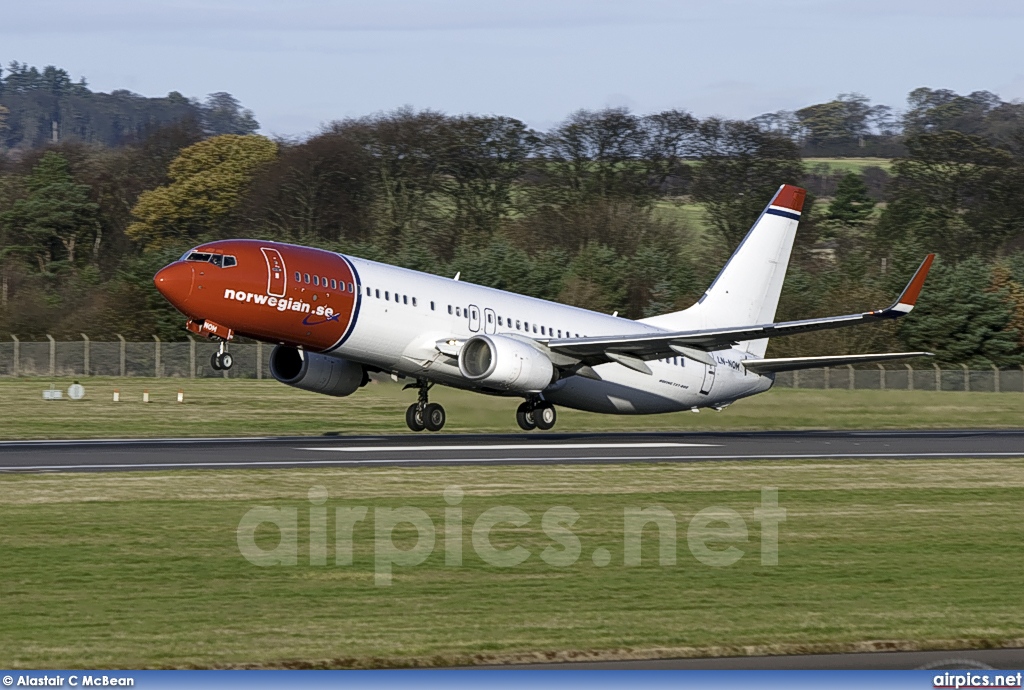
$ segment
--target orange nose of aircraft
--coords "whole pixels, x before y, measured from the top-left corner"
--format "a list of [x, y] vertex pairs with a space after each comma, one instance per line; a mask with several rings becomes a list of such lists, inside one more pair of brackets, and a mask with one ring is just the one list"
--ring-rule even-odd
[[154, 284], [161, 294], [172, 304], [177, 307], [185, 303], [191, 294], [193, 288], [194, 274], [192, 266], [184, 262], [175, 262], [165, 267], [156, 273], [154, 277]]

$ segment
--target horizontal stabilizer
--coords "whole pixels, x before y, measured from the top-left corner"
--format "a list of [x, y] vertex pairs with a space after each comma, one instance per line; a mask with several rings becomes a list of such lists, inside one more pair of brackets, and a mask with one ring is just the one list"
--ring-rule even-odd
[[773, 372], [779, 372], [857, 364], [861, 364], [892, 360], [934, 356], [928, 352], [898, 352], [894, 353], [878, 353], [854, 355], [827, 356], [746, 360], [741, 363], [749, 371], [759, 374]]

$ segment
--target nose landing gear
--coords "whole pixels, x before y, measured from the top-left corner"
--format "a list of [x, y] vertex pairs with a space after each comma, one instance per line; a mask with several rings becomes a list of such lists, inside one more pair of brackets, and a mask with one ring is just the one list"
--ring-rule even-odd
[[219, 350], [211, 356], [211, 367], [215, 370], [219, 371], [224, 370], [229, 370], [233, 364], [233, 358], [230, 353], [226, 350], [226, 342], [221, 340]]
[[539, 399], [532, 399], [526, 401], [519, 406], [516, 412], [516, 420], [521, 429], [528, 431], [534, 429], [549, 430], [554, 427], [556, 420], [555, 408], [551, 404]]
[[444, 409], [440, 404], [428, 402], [428, 391], [433, 386], [424, 379], [418, 379], [416, 383], [407, 385], [406, 388], [418, 388], [418, 401], [409, 406], [406, 412], [406, 422], [410, 429], [417, 432], [427, 430], [436, 432], [442, 429], [446, 421], [446, 414]]

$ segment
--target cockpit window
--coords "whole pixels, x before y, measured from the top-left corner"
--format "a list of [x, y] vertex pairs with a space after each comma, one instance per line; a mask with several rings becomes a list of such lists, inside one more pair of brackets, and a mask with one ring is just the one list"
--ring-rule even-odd
[[207, 262], [219, 267], [231, 267], [237, 265], [236, 257], [229, 255], [224, 255], [201, 252], [190, 252], [184, 257], [184, 261]]

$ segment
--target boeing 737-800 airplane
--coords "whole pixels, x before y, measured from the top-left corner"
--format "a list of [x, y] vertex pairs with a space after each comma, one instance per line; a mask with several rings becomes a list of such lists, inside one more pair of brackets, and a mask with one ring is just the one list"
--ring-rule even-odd
[[325, 395], [348, 396], [367, 383], [369, 371], [413, 378], [420, 395], [405, 415], [410, 429], [439, 431], [446, 421], [444, 408], [428, 401], [428, 390], [436, 383], [489, 394], [524, 398], [515, 416], [521, 429], [551, 429], [555, 423], [555, 405], [610, 414], [651, 414], [711, 407], [719, 410], [737, 400], [772, 388], [775, 372], [923, 356], [925, 351], [776, 359], [764, 359], [769, 338], [901, 317], [912, 310], [934, 257], [929, 254], [892, 307], [852, 315], [773, 323], [806, 191], [783, 184], [702, 298], [689, 309], [635, 321], [317, 249], [257, 240], [224, 240], [202, 244], [155, 274], [156, 288], [188, 318], [186, 329], [222, 343], [211, 362], [215, 369], [231, 368], [231, 356], [224, 345], [238, 335], [276, 344], [271, 357], [271, 374], [282, 383]]

